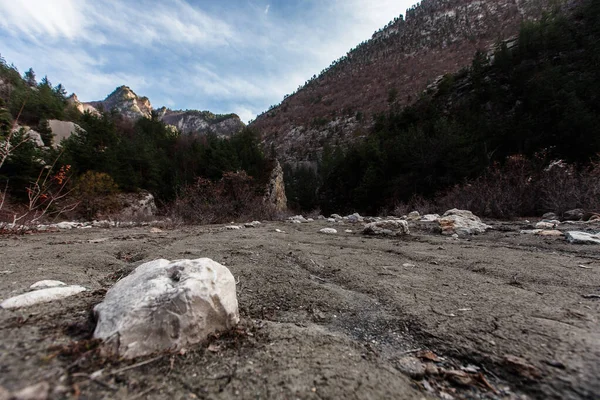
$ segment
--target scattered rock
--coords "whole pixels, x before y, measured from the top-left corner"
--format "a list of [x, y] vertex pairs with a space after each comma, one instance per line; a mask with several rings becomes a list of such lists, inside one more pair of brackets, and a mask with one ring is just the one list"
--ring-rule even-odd
[[296, 221], [302, 223], [308, 222], [306, 218], [304, 216], [300, 215], [295, 215], [297, 216], [289, 217], [288, 220], [292, 222]]
[[366, 225], [363, 230], [363, 234], [372, 235], [380, 235], [399, 236], [406, 235], [410, 234], [409, 228], [407, 222], [402, 220], [386, 220], [384, 221], [373, 222]]
[[66, 284], [60, 281], [54, 280], [43, 280], [35, 283], [30, 286], [31, 291], [32, 290], [36, 290], [66, 286]]
[[600, 244], [600, 233], [594, 234], [589, 233], [585, 232], [573, 231], [569, 231], [564, 233], [569, 243], [576, 244]]
[[94, 307], [94, 312], [99, 319], [93, 336], [106, 341], [107, 350], [126, 358], [138, 357], [165, 350], [179, 350], [205, 340], [209, 334], [230, 329], [239, 322], [239, 318], [235, 279], [226, 267], [208, 258], [193, 260], [180, 260], [172, 262], [162, 259], [143, 264], [135, 269], [133, 273], [116, 283], [107, 293], [103, 302]]
[[258, 221], [254, 221], [249, 223], [244, 224], [244, 227], [249, 228], [255, 228], [262, 224]]
[[363, 217], [361, 216], [357, 213], [345, 217], [348, 223], [358, 223], [363, 221]]
[[57, 228], [59, 229], [68, 230], [76, 228], [81, 225], [80, 224], [76, 222], [61, 222], [53, 225]]
[[575, 210], [570, 210], [565, 212], [563, 215], [563, 220], [568, 221], [578, 221], [582, 220], [585, 214], [585, 211], [581, 209], [573, 209]]
[[337, 222], [336, 219], [332, 218], [328, 218], [327, 221], [328, 222], [333, 223]]
[[417, 211], [412, 211], [414, 212], [410, 212], [407, 216], [406, 219], [410, 221], [417, 221], [421, 219], [421, 216], [419, 212]]
[[155, 203], [155, 197], [149, 192], [145, 191], [141, 191], [136, 193], [122, 193], [117, 196], [122, 209], [121, 214], [125, 217], [151, 217], [155, 215], [157, 211], [157, 207]]
[[325, 234], [336, 234], [338, 233], [336, 229], [330, 228], [326, 228], [322, 229], [318, 232]]
[[440, 216], [439, 214], [427, 214], [423, 216], [422, 216], [420, 220], [422, 222], [436, 222], [439, 220]]
[[275, 229], [275, 232], [280, 233], [284, 233], [286, 232], [279, 229]]
[[411, 263], [404, 263], [402, 266], [406, 268], [409, 268], [416, 267], [416, 265]]
[[3, 301], [0, 305], [1, 308], [7, 309], [11, 309], [27, 307], [37, 304], [56, 301], [78, 294], [86, 290], [83, 286], [73, 285], [71, 286], [55, 287], [37, 290], [16, 296]]
[[232, 225], [228, 226], [226, 226], [225, 229], [228, 230], [239, 230], [243, 227], [240, 226]]
[[536, 229], [554, 229], [558, 224], [553, 221], [552, 222], [548, 221], [540, 221], [542, 222], [538, 222], [535, 226]]
[[159, 228], [154, 227], [150, 229], [150, 233], [162, 233], [163, 231], [163, 230]]
[[337, 220], [341, 220], [343, 219], [342, 216], [341, 216], [338, 214], [333, 214], [329, 217], [334, 219]]
[[345, 233], [353, 233], [353, 231], [351, 230], [345, 230]]
[[547, 213], [545, 213], [542, 217], [543, 220], [559, 220], [559, 218], [555, 213], [551, 212]]
[[474, 215], [471, 211], [465, 210], [452, 209], [446, 212], [438, 221], [443, 235], [470, 235], [483, 233], [488, 229], [492, 227], [483, 223], [480, 218]]
[[537, 235], [542, 236], [563, 236], [563, 234], [561, 231], [557, 230], [543, 230], [539, 232], [538, 231]]

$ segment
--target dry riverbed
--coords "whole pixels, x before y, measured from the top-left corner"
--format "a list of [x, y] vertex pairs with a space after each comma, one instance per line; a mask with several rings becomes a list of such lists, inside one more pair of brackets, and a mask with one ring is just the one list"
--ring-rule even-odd
[[[411, 225], [412, 235], [401, 238], [366, 237], [358, 233], [345, 233], [345, 229], [359, 230], [359, 226], [315, 222], [303, 224], [265, 223], [255, 228], [228, 231], [221, 226], [189, 227], [152, 233], [150, 227], [76, 230], [0, 237], [0, 300], [22, 293], [33, 283], [46, 278], [84, 286], [90, 290], [64, 300], [14, 311], [0, 309], [0, 385], [12, 392], [39, 382], [49, 382], [51, 398], [111, 399], [270, 398], [292, 399], [537, 398], [583, 399], [600, 397], [600, 245], [570, 245], [562, 238], [519, 234], [523, 224], [492, 222], [495, 230], [469, 239], [452, 239], [431, 231], [430, 224]], [[112, 284], [141, 264], [158, 258], [175, 259], [208, 257], [229, 267], [236, 279], [242, 322], [236, 331], [212, 338], [208, 343], [181, 352], [128, 361], [104, 358], [91, 338], [94, 325], [90, 312]], [[318, 234], [319, 229], [334, 226], [338, 234]]]

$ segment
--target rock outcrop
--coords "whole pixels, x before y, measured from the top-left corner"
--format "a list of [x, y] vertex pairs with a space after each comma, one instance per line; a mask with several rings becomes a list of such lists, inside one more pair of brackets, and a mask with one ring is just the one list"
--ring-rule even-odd
[[186, 110], [171, 110], [165, 107], [154, 109], [148, 97], [139, 97], [129, 86], [120, 86], [104, 100], [81, 103], [75, 94], [69, 97], [68, 101], [82, 112], [87, 111], [96, 114], [101, 110], [106, 111], [115, 111], [124, 117], [133, 121], [143, 118], [151, 118], [154, 113], [163, 122], [181, 134], [204, 135], [210, 134], [227, 138], [242, 131], [245, 125], [236, 114], [214, 114], [208, 111]]
[[274, 205], [277, 210], [282, 211], [287, 209], [287, 199], [285, 191], [284, 175], [283, 170], [279, 162], [280, 161], [276, 161], [275, 166], [272, 171], [270, 177], [265, 196], [265, 201], [270, 204]]
[[180, 260], [171, 262], [163, 259], [144, 264], [135, 269], [133, 273], [116, 283], [107, 293], [103, 302], [94, 307], [94, 311], [98, 319], [94, 337], [104, 340], [106, 351], [128, 359], [166, 350], [180, 350], [203, 341], [211, 334], [231, 329], [239, 322], [239, 318], [235, 279], [226, 267], [210, 259], [203, 258], [195, 260]]

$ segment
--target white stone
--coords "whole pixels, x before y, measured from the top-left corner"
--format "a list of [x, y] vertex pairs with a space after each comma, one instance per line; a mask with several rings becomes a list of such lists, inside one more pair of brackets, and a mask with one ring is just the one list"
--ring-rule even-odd
[[573, 244], [600, 244], [600, 233], [594, 234], [589, 233], [585, 232], [573, 231], [569, 231], [564, 233], [568, 241]]
[[254, 221], [249, 223], [244, 224], [244, 227], [249, 228], [255, 228], [262, 224], [258, 221]]
[[280, 233], [284, 233], [286, 232], [279, 229], [275, 229], [275, 232]]
[[346, 217], [347, 222], [352, 223], [356, 223], [363, 222], [363, 217], [359, 215], [361, 214], [356, 213]]
[[30, 290], [35, 290], [51, 288], [65, 286], [67, 285], [63, 282], [55, 280], [43, 280], [35, 283], [30, 286]]
[[132, 358], [166, 350], [180, 350], [205, 340], [210, 334], [230, 329], [239, 322], [239, 315], [235, 279], [226, 267], [208, 258], [194, 260], [179, 260], [171, 262], [162, 258], [139, 266], [134, 272], [117, 283], [108, 291], [104, 300], [94, 308], [98, 321], [93, 337], [106, 341], [107, 350], [126, 358]]
[[353, 233], [353, 231], [351, 230], [345, 230], [345, 233]]
[[231, 225], [230, 226], [226, 226], [225, 229], [228, 230], [240, 230], [241, 228], [241, 226]]
[[319, 232], [325, 234], [336, 234], [338, 233], [336, 229], [330, 228], [324, 228], [319, 231]]
[[288, 220], [293, 222], [294, 221], [298, 221], [302, 223], [303, 222], [308, 222], [306, 218], [304, 216], [300, 215], [296, 215], [296, 216], [289, 217]]
[[363, 230], [363, 234], [374, 235], [382, 235], [397, 236], [406, 235], [410, 234], [410, 233], [407, 221], [399, 220], [384, 220], [370, 223], [366, 225]]
[[535, 226], [536, 229], [554, 229], [556, 226], [556, 224], [552, 222], [542, 221], [540, 222], [538, 222]]
[[421, 217], [420, 221], [425, 222], [436, 222], [439, 220], [440, 216], [439, 214], [426, 214]]
[[414, 212], [410, 212], [407, 216], [406, 219], [410, 221], [417, 221], [421, 219], [421, 216], [419, 212], [417, 211], [412, 211]]
[[338, 214], [333, 214], [329, 217], [337, 220], [341, 220], [342, 218], [343, 217]]
[[329, 218], [328, 217], [327, 222], [331, 223], [335, 223], [337, 221], [333, 218]]
[[85, 288], [77, 285], [71, 285], [73, 286], [57, 287], [37, 290], [16, 296], [8, 299], [0, 303], [0, 307], [6, 309], [22, 308], [42, 303], [51, 302], [72, 296], [87, 290]]
[[465, 210], [452, 209], [446, 212], [438, 221], [443, 234], [448, 235], [470, 235], [484, 233], [486, 230], [491, 228], [491, 226], [484, 224], [479, 217], [475, 216], [471, 211]]
[[75, 222], [61, 222], [54, 225], [56, 228], [60, 229], [69, 230], [78, 227], [79, 223]]

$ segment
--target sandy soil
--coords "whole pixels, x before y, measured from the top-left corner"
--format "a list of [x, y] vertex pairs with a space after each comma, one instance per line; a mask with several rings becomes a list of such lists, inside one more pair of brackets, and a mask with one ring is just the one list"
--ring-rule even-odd
[[[357, 227], [339, 224], [337, 236], [316, 233], [328, 223], [316, 222], [307, 224], [266, 223], [254, 229], [228, 231], [219, 226], [185, 228], [152, 233], [148, 227], [121, 229], [94, 229], [0, 237], [0, 299], [23, 293], [32, 283], [47, 278], [85, 286], [89, 291], [59, 302], [14, 311], [0, 310], [0, 385], [12, 391], [40, 381], [50, 382], [52, 398], [110, 399], [269, 398], [329, 399], [502, 398], [600, 399], [600, 300], [582, 295], [600, 294], [600, 246], [570, 245], [561, 238], [545, 238], [519, 234], [524, 224], [494, 222], [495, 231], [468, 239], [451, 239], [432, 232], [427, 224], [412, 227], [412, 234], [404, 238], [374, 238], [343, 232]], [[174, 259], [209, 257], [229, 267], [238, 281], [238, 294], [242, 322], [238, 330], [181, 353], [128, 361], [103, 358], [94, 341], [89, 340], [94, 326], [89, 312], [113, 283], [142, 263], [159, 258]], [[471, 372], [456, 375], [461, 368]], [[275, 233], [276, 227], [288, 233]]]

